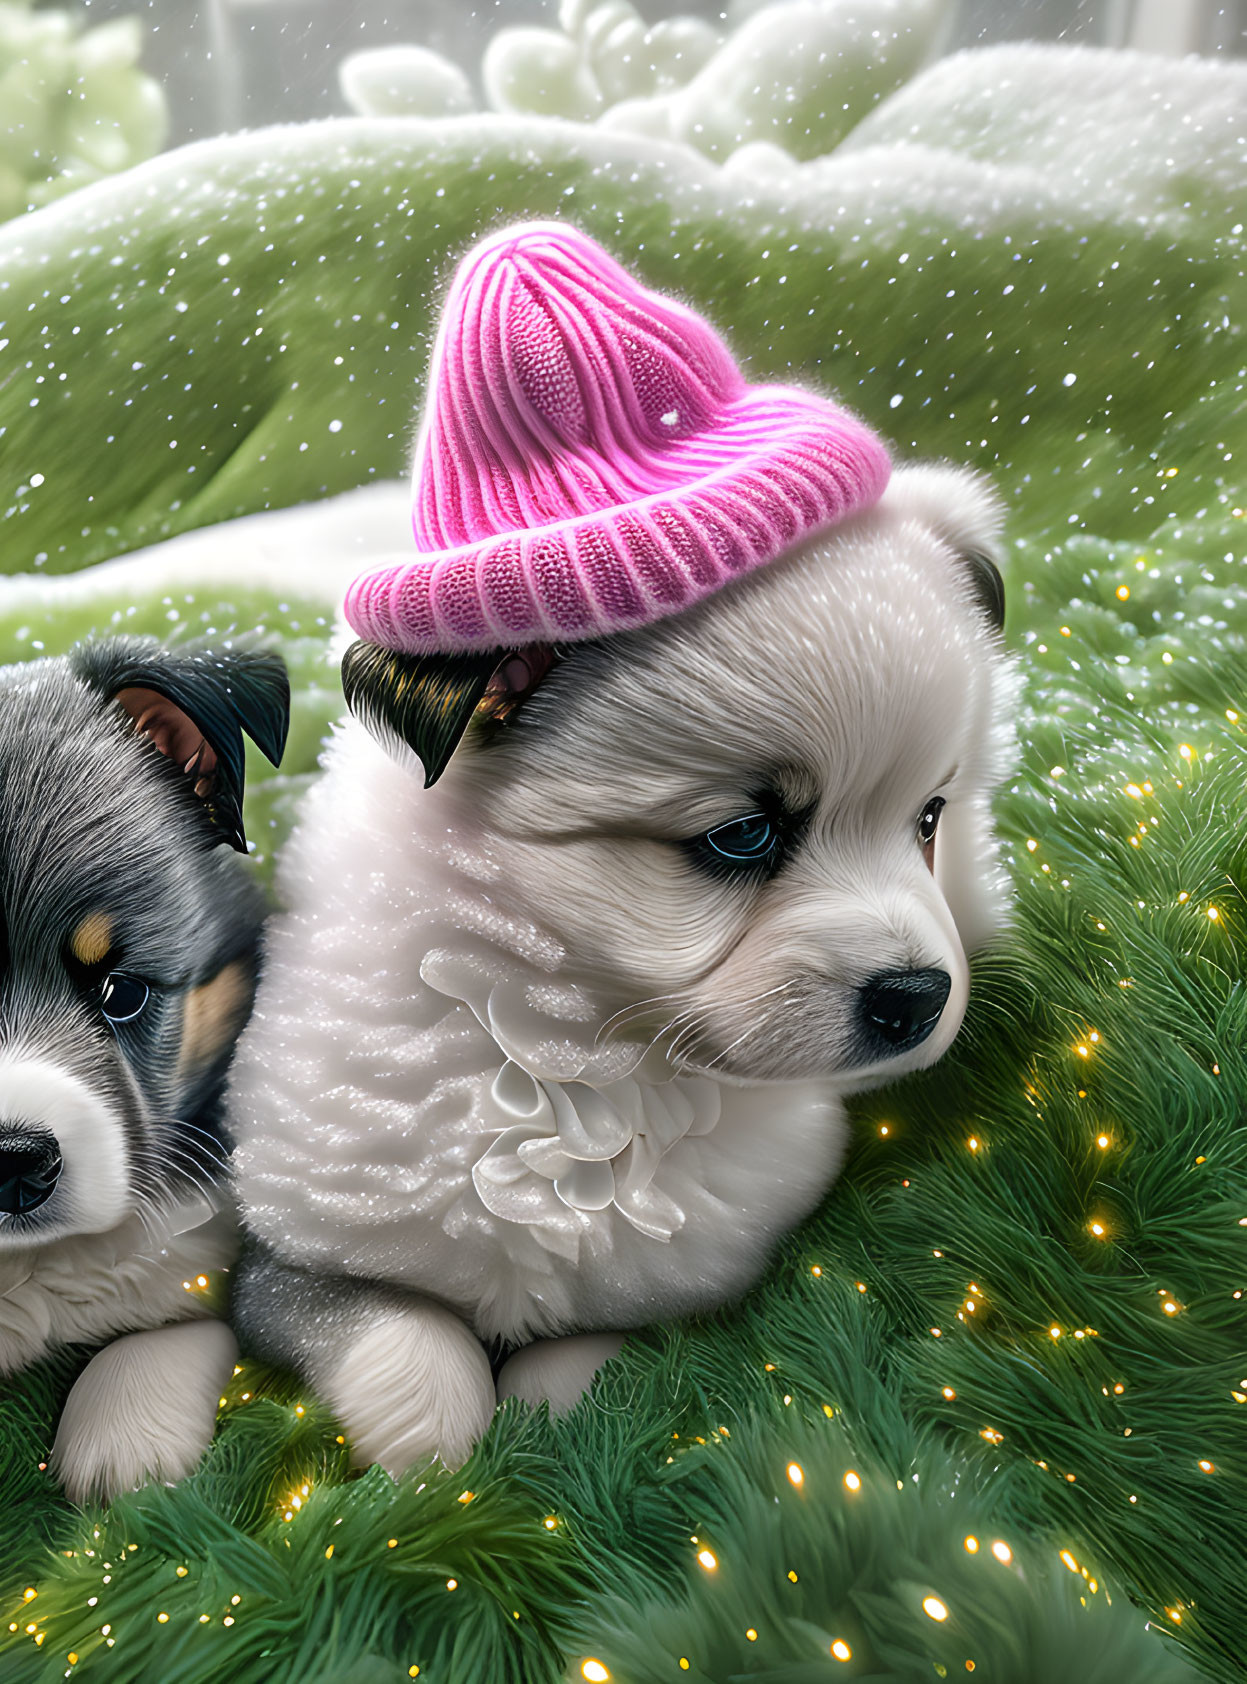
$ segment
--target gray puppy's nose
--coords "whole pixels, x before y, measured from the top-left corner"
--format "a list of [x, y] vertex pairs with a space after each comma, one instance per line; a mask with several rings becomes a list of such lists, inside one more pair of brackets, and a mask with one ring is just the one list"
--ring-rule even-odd
[[62, 1160], [58, 1144], [54, 1136], [42, 1130], [19, 1129], [0, 1132], [0, 1214], [18, 1215], [27, 1214], [40, 1206], [51, 1196], [62, 1168]]
[[894, 1054], [918, 1045], [930, 1035], [939, 1020], [951, 988], [949, 974], [938, 968], [881, 973], [870, 979], [859, 991], [859, 1010], [862, 1023], [871, 1039], [877, 1044], [881, 1042]]

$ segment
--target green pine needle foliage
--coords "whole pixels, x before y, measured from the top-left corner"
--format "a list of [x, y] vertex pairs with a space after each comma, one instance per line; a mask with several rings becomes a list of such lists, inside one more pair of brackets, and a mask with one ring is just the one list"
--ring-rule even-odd
[[836, 1678], [891, 1684], [973, 1674], [987, 1684], [1041, 1684], [1064, 1677], [1086, 1684], [1174, 1684], [1197, 1675], [1147, 1632], [1142, 1621], [1122, 1621], [1098, 1580], [1067, 1551], [1065, 1561], [1007, 1540], [989, 1523], [990, 1507], [968, 1479], [949, 1483], [946, 1459], [925, 1449], [900, 1479], [855, 1452], [848, 1432], [794, 1420], [784, 1435], [747, 1421], [722, 1454], [683, 1483], [683, 1506], [699, 1517], [662, 1594], [640, 1602], [614, 1588], [595, 1600], [568, 1675], [602, 1677], [594, 1662], [620, 1684], [653, 1684], [685, 1674], [693, 1684], [745, 1679], [785, 1684], [825, 1684]]

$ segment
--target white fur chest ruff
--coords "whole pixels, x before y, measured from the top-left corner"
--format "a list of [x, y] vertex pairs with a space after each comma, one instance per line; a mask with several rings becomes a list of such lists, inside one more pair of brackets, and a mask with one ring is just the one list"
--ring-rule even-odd
[[72, 1235], [40, 1246], [0, 1254], [0, 1375], [18, 1370], [54, 1346], [79, 1340], [99, 1341], [120, 1333], [204, 1316], [203, 1298], [183, 1284], [204, 1271], [223, 1268], [233, 1261], [237, 1247], [232, 1214], [197, 1196], [169, 1210], [129, 1216], [107, 1232]]
[[284, 859], [285, 914], [272, 925], [258, 1007], [233, 1067], [231, 1105], [239, 1189], [249, 1227], [288, 1263], [369, 1277], [432, 1294], [457, 1308], [482, 1336], [516, 1340], [586, 1328], [620, 1327], [718, 1305], [754, 1279], [773, 1241], [812, 1209], [837, 1169], [844, 1139], [840, 1105], [821, 1082], [742, 1087], [673, 1073], [659, 1055], [597, 1038], [603, 1013], [554, 940], [500, 906], [503, 864], [465, 847], [452, 830], [430, 835], [416, 780], [399, 772], [358, 726], [341, 732]]

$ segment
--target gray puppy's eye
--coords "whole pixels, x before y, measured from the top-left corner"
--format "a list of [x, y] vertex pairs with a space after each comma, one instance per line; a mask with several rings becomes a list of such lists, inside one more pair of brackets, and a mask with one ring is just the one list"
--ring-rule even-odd
[[150, 996], [150, 990], [147, 984], [139, 979], [123, 973], [112, 973], [105, 978], [101, 988], [100, 1011], [112, 1023], [130, 1022], [142, 1012]]

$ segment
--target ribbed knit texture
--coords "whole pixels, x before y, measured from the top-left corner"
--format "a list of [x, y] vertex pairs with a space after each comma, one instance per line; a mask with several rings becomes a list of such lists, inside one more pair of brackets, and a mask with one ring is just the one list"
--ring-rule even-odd
[[726, 346], [695, 312], [643, 288], [595, 242], [568, 225], [535, 222], [490, 237], [466, 256], [451, 286], [429, 369], [428, 404], [413, 467], [413, 525], [418, 559], [365, 572], [347, 590], [345, 616], [361, 638], [414, 652], [471, 650], [594, 637], [677, 613], [744, 572], [774, 559], [799, 539], [875, 502], [891, 471], [885, 447], [870, 430], [830, 401], [793, 387], [747, 385]]

